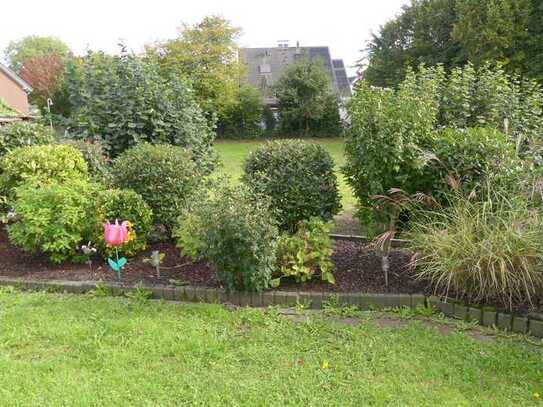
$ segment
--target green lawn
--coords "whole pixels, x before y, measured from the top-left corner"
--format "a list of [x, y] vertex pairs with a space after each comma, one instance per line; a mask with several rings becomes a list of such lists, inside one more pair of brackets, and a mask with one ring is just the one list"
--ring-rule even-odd
[[[223, 170], [228, 174], [237, 180], [242, 174], [242, 169], [243, 163], [248, 154], [259, 146], [264, 141], [248, 140], [233, 141], [219, 140], [214, 144], [224, 165]], [[349, 210], [353, 208], [356, 201], [349, 186], [346, 183], [340, 169], [345, 162], [343, 150], [343, 139], [337, 138], [332, 139], [312, 139], [311, 141], [318, 143], [324, 146], [332, 156], [336, 164], [336, 171], [338, 178], [340, 192], [342, 196], [342, 203], [345, 209]]]
[[292, 322], [272, 311], [250, 310], [229, 311], [218, 305], [193, 305], [157, 302], [138, 302], [130, 299], [37, 293], [20, 293], [2, 289], [0, 293], [0, 398], [2, 406], [165, 406], [172, 405], [231, 406], [361, 406], [366, 405], [389, 406], [473, 406], [537, 405], [539, 394], [543, 395], [543, 365], [541, 350], [513, 338], [504, 338], [495, 343], [479, 342], [458, 331], [445, 336], [415, 320], [398, 329], [379, 328], [371, 319], [363, 319], [360, 325], [345, 326], [312, 315], [306, 322]]

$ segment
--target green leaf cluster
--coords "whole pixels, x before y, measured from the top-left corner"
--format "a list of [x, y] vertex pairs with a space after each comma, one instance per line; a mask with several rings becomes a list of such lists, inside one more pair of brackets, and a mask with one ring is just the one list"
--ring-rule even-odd
[[447, 190], [445, 175], [453, 175], [470, 188], [479, 184], [487, 174], [515, 173], [520, 163], [516, 156], [538, 157], [541, 146], [540, 135], [543, 130], [543, 92], [535, 82], [521, 79], [517, 76], [508, 74], [500, 68], [484, 67], [477, 69], [468, 64], [465, 68], [455, 68], [448, 76], [441, 66], [432, 68], [420, 67], [417, 72], [409, 71], [405, 79], [396, 90], [372, 87], [365, 81], [360, 82], [349, 106], [352, 127], [346, 145], [346, 163], [344, 170], [348, 182], [359, 201], [361, 218], [367, 223], [381, 222], [379, 213], [374, 210], [373, 195], [380, 195], [392, 188], [399, 188], [410, 194], [421, 192], [437, 197]]
[[73, 147], [68, 145], [61, 145], [49, 144], [47, 145], [30, 146], [17, 148], [6, 154], [0, 162], [0, 190], [4, 192], [8, 197], [14, 197], [14, 189], [24, 184], [30, 184], [35, 187], [54, 182], [63, 182], [74, 179], [87, 180], [88, 176], [87, 166], [80, 152]]
[[55, 140], [55, 134], [50, 128], [39, 123], [31, 122], [15, 122], [4, 126], [0, 126], [0, 160], [6, 154], [12, 150], [21, 147], [26, 146], [50, 144]]
[[82, 155], [87, 165], [90, 176], [97, 181], [108, 181], [110, 177], [110, 169], [109, 167], [110, 161], [106, 155], [100, 143], [81, 140], [69, 139], [67, 140], [63, 140], [62, 143], [72, 146], [78, 150]]
[[18, 221], [8, 226], [8, 235], [11, 242], [27, 251], [34, 253], [42, 252], [48, 255], [54, 263], [82, 260], [83, 256], [79, 251], [79, 245], [91, 236], [96, 226], [96, 219], [93, 215], [95, 194], [101, 188], [82, 179], [70, 179], [63, 183], [49, 182], [37, 188], [32, 184], [25, 184], [17, 189], [17, 198], [13, 203], [13, 209], [18, 217]]
[[518, 0], [498, 1], [476, 0], [413, 0], [403, 7], [400, 14], [385, 24], [373, 35], [366, 48], [367, 57], [359, 63], [364, 77], [371, 85], [395, 87], [402, 82], [409, 68], [414, 69], [422, 63], [433, 66], [441, 63], [448, 71], [470, 61], [478, 67], [483, 66], [487, 63], [500, 63], [508, 73], [520, 73], [527, 77], [541, 81], [543, 77], [543, 46], [541, 39], [543, 32], [543, 3], [539, 0]]
[[23, 66], [25, 61], [38, 56], [53, 55], [64, 57], [69, 56], [71, 52], [70, 48], [62, 41], [56, 37], [46, 36], [42, 37], [38, 36], [26, 36], [19, 40], [13, 41], [9, 43], [4, 51], [4, 58], [8, 61], [10, 68], [18, 73]]
[[330, 258], [333, 252], [333, 246], [332, 241], [329, 235], [332, 228], [332, 224], [323, 222], [320, 218], [312, 218], [308, 220], [300, 222], [298, 229], [294, 235], [286, 233], [281, 236], [278, 242], [277, 251], [277, 265], [281, 273], [282, 277], [294, 277], [297, 282], [307, 282], [313, 277], [315, 273], [320, 272], [320, 276], [322, 280], [334, 284], [335, 280], [333, 272], [335, 268]]
[[279, 79], [274, 89], [279, 105], [279, 122], [280, 130], [283, 135], [294, 135], [306, 137], [313, 136], [327, 136], [331, 137], [339, 135], [342, 129], [339, 113], [339, 104], [337, 96], [332, 92], [331, 78], [325, 69], [321, 60], [315, 59], [303, 58], [296, 63], [288, 67]]
[[243, 102], [243, 97], [240, 93], [240, 84], [243, 74], [243, 66], [238, 59], [238, 47], [236, 42], [241, 32], [239, 28], [232, 25], [231, 22], [219, 16], [206, 16], [200, 21], [192, 25], [183, 23], [178, 37], [148, 48], [146, 53], [159, 62], [162, 75], [166, 78], [177, 77], [182, 77], [190, 80], [193, 85], [195, 99], [199, 105], [209, 116], [216, 115], [218, 119], [220, 128], [230, 125], [232, 110], [238, 110]]
[[219, 123], [218, 129], [219, 137], [235, 139], [243, 139], [259, 137], [263, 134], [262, 124], [264, 112], [264, 104], [260, 92], [256, 89], [248, 85], [244, 85], [240, 87], [237, 103], [231, 104], [224, 114]]

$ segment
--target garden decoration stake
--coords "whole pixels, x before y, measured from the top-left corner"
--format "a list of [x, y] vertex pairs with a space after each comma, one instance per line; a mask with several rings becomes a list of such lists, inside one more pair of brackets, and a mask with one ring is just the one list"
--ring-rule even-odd
[[438, 207], [438, 203], [431, 197], [422, 193], [416, 193], [412, 195], [408, 195], [402, 190], [398, 188], [392, 188], [385, 194], [372, 196], [371, 199], [376, 202], [378, 208], [384, 212], [388, 218], [388, 222], [387, 229], [381, 234], [374, 239], [374, 246], [377, 250], [377, 254], [381, 257], [381, 265], [385, 280], [385, 286], [389, 285], [389, 271], [390, 267], [389, 258], [392, 247], [392, 242], [396, 235], [397, 231], [397, 222], [402, 211], [411, 209], [418, 205], [423, 205], [432, 208]]
[[83, 245], [81, 246], [81, 250], [86, 257], [87, 257], [87, 261], [86, 262], [89, 267], [89, 268], [92, 273], [92, 260], [91, 256], [97, 252], [96, 248], [92, 247], [90, 240], [87, 245]]
[[119, 258], [118, 247], [121, 246], [128, 241], [128, 222], [124, 221], [120, 225], [117, 219], [114, 225], [108, 222], [104, 223], [104, 240], [107, 245], [115, 248], [116, 260], [108, 257], [108, 264], [116, 272], [119, 282], [121, 279], [121, 270], [127, 264], [127, 259], [124, 257]]
[[157, 278], [160, 279], [161, 278], [160, 269], [161, 264], [163, 261], [165, 257], [165, 253], [161, 253], [157, 250], [153, 250], [151, 254], [150, 258], [146, 258], [143, 260], [145, 263], [149, 263], [153, 266], [155, 267], [156, 273]]

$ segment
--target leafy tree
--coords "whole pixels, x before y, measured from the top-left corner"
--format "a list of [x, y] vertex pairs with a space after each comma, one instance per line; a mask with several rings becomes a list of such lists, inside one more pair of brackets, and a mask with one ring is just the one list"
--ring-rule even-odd
[[32, 57], [25, 61], [20, 71], [20, 76], [32, 86], [33, 90], [31, 94], [31, 100], [42, 108], [46, 106], [48, 98], [54, 99], [61, 87], [63, 81], [64, 63], [63, 59], [58, 55], [51, 54], [49, 55], [39, 55]]
[[183, 24], [178, 38], [164, 42], [148, 49], [148, 54], [157, 57], [161, 67], [161, 71], [165, 77], [176, 76], [190, 79], [193, 83], [196, 100], [206, 113], [214, 113], [219, 117], [219, 121], [226, 117], [232, 106], [237, 104], [240, 80], [242, 73], [242, 66], [239, 62], [237, 54], [238, 48], [236, 42], [241, 30], [231, 25], [230, 21], [218, 16], [207, 16], [200, 22], [193, 25]]
[[532, 78], [537, 79], [541, 84], [543, 81], [543, 41], [540, 40], [543, 38], [543, 3], [539, 0], [532, 0], [531, 13], [528, 25], [528, 38], [526, 46], [526, 73]]
[[219, 124], [219, 135], [228, 138], [246, 138], [259, 136], [262, 132], [262, 125], [264, 105], [260, 92], [256, 89], [247, 85], [240, 87], [238, 99], [235, 104], [232, 104], [222, 120]]
[[367, 47], [368, 56], [367, 67], [364, 60], [360, 62], [359, 68], [364, 71], [363, 76], [371, 85], [392, 87], [400, 83], [409, 67], [416, 68], [422, 63], [430, 65], [442, 64], [447, 68], [453, 67], [465, 61], [459, 56], [459, 43], [450, 36], [457, 19], [456, 6], [456, 0], [413, 0], [411, 4], [403, 6], [401, 14], [381, 27], [379, 33], [373, 35]]
[[55, 55], [61, 57], [65, 57], [71, 54], [70, 48], [63, 42], [60, 39], [53, 37], [28, 36], [19, 40], [10, 42], [4, 52], [4, 56], [10, 67], [10, 68], [19, 73], [25, 62], [35, 57], [47, 55]]
[[322, 129], [330, 130], [330, 135], [337, 135], [341, 130], [337, 96], [332, 92], [331, 79], [320, 60], [305, 58], [287, 68], [279, 80], [275, 88], [276, 95], [279, 102], [279, 124], [283, 132], [287, 134], [297, 134], [307, 137], [311, 135], [322, 135]]
[[124, 52], [119, 56], [110, 56], [103, 53], [92, 53], [71, 63], [66, 73], [66, 82], [72, 108], [72, 113], [69, 121], [71, 130], [79, 137], [102, 142], [103, 147], [110, 156], [114, 157], [132, 146], [144, 141], [156, 143], [167, 143], [181, 146], [191, 151], [196, 161], [204, 168], [211, 169], [213, 161], [212, 144], [214, 136], [211, 128], [195, 100], [189, 82], [178, 77], [165, 78], [160, 75], [158, 64], [151, 59], [143, 59]]
[[525, 50], [529, 35], [526, 29], [530, 18], [531, 8], [531, 0], [488, 1], [484, 0], [456, 0], [456, 6], [458, 13], [458, 20], [451, 34], [459, 43], [466, 58], [476, 65], [480, 65], [487, 61], [501, 62], [504, 66], [509, 66], [511, 71], [523, 69], [526, 61], [526, 54]]
[[408, 68], [416, 68], [422, 63], [432, 66], [439, 64], [443, 65], [447, 71], [471, 61], [476, 67], [498, 62], [510, 73], [517, 72], [539, 80], [543, 79], [543, 46], [541, 39], [543, 32], [543, 3], [539, 0], [513, 0], [505, 1], [491, 0], [412, 0], [410, 4], [403, 7], [400, 15], [384, 25], [368, 44], [366, 50], [368, 54], [367, 59], [360, 61], [359, 67], [365, 79], [372, 85], [380, 86], [395, 87], [403, 80]]

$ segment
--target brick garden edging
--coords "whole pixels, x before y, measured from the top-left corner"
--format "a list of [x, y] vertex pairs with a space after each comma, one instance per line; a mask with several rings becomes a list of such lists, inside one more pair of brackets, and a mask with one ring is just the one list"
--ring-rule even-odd
[[[443, 301], [439, 298], [433, 296], [427, 297], [421, 294], [387, 294], [311, 292], [268, 291], [260, 294], [250, 293], [226, 293], [224, 289], [190, 286], [155, 286], [142, 288], [152, 291], [152, 298], [179, 301], [211, 303], [228, 303], [240, 306], [265, 307], [274, 305], [285, 306], [294, 306], [299, 303], [308, 304], [311, 309], [321, 309], [324, 302], [331, 299], [336, 299], [338, 304], [355, 306], [362, 310], [370, 310], [382, 308], [405, 307], [415, 308], [420, 305], [430, 304], [446, 316], [464, 320], [476, 321], [481, 325], [489, 327], [494, 326], [509, 331], [525, 334], [529, 333], [534, 336], [543, 338], [543, 315], [537, 314], [530, 314], [526, 316], [518, 316], [495, 311], [483, 307], [469, 306], [452, 301]], [[96, 288], [98, 281], [77, 281], [29, 280], [4, 277], [0, 277], [0, 286], [14, 286], [18, 288], [30, 290], [46, 290], [79, 294], [86, 293]], [[119, 295], [136, 290], [138, 287], [134, 285], [127, 285], [111, 282], [101, 282], [102, 287], [110, 290], [113, 295]]]

